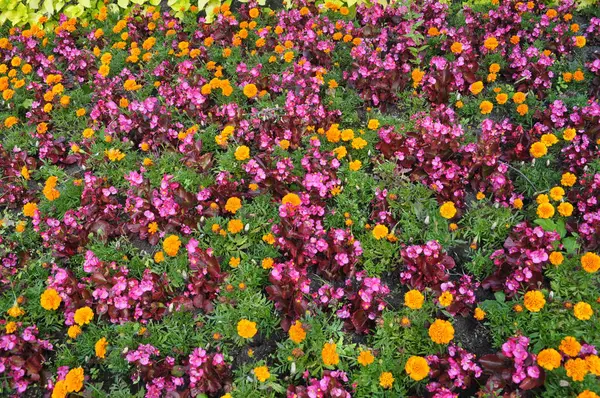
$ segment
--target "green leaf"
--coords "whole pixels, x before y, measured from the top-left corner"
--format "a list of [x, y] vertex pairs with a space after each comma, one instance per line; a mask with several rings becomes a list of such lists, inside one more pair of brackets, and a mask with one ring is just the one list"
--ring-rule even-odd
[[129, 3], [130, 3], [129, 0], [118, 0], [117, 3], [119, 6], [120, 7], [124, 9], [128, 7]]
[[557, 227], [555, 223], [550, 219], [535, 219], [534, 223], [540, 226], [546, 231], [556, 231]]
[[579, 246], [578, 242], [577, 242], [576, 238], [572, 237], [566, 237], [568, 238], [564, 238], [562, 242], [564, 247], [567, 252], [567, 253], [572, 254], [576, 253]]
[[495, 292], [494, 295], [497, 301], [500, 302], [505, 302], [505, 294], [501, 291], [497, 291], [499, 292]]
[[89, 0], [79, 0], [78, 2], [80, 6], [87, 8], [91, 8], [91, 1]]
[[557, 221], [556, 226], [557, 227], [556, 231], [560, 234], [561, 238], [563, 238], [566, 236], [567, 232], [565, 225], [565, 223], [563, 219], [561, 219]]

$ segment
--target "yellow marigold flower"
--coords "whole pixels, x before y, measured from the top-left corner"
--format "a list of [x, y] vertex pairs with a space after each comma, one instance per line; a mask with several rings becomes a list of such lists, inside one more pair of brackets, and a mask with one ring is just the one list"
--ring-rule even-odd
[[264, 382], [269, 379], [271, 375], [269, 371], [267, 366], [261, 366], [254, 368], [254, 373], [257, 378], [260, 382]]
[[486, 314], [481, 308], [477, 307], [474, 312], [474, 317], [476, 320], [481, 321], [485, 318]]
[[322, 350], [321, 355], [323, 363], [327, 366], [336, 366], [339, 362], [339, 356], [336, 350], [337, 347], [335, 343], [325, 343], [325, 344]]
[[476, 199], [479, 200], [483, 200], [485, 198], [485, 194], [482, 192], [478, 192], [476, 195]]
[[526, 115], [527, 114], [529, 109], [527, 104], [520, 104], [516, 109], [518, 114], [522, 116]]
[[586, 252], [581, 258], [581, 263], [582, 267], [585, 271], [589, 273], [593, 273], [597, 272], [600, 268], [600, 258], [597, 254], [590, 252]]
[[15, 318], [19, 317], [25, 314], [25, 311], [16, 304], [15, 303], [7, 312], [7, 314], [12, 317]]
[[175, 257], [178, 253], [179, 250], [182, 243], [177, 235], [169, 235], [163, 242], [163, 249], [166, 254], [171, 257]]
[[247, 146], [243, 145], [238, 147], [235, 151], [234, 155], [237, 161], [244, 161], [250, 157], [250, 150]]
[[238, 233], [243, 230], [244, 226], [244, 225], [241, 220], [235, 219], [234, 220], [230, 220], [228, 223], [227, 229], [229, 233], [234, 234]]
[[577, 178], [573, 173], [567, 172], [563, 174], [561, 178], [561, 185], [569, 187], [573, 186], [576, 183], [577, 179]]
[[573, 205], [567, 202], [562, 202], [564, 203], [559, 204], [557, 208], [558, 211], [561, 216], [566, 217], [567, 217], [571, 216], [574, 209]]
[[127, 79], [124, 83], [123, 87], [124, 87], [125, 90], [130, 91], [135, 91], [141, 89], [142, 86], [139, 83], [138, 85], [135, 79]]
[[74, 321], [80, 326], [90, 323], [94, 316], [94, 312], [93, 311], [90, 307], [86, 306], [81, 308], [77, 309], [74, 315]]
[[359, 160], [355, 160], [350, 162], [349, 163], [349, 169], [353, 171], [357, 171], [361, 168], [362, 164], [363, 163]]
[[575, 45], [580, 48], [584, 47], [586, 44], [586, 38], [583, 36], [576, 36], [575, 39]]
[[261, 265], [263, 269], [270, 269], [273, 267], [274, 261], [272, 258], [266, 258], [261, 261]]
[[356, 150], [362, 149], [368, 145], [367, 141], [361, 137], [357, 137], [352, 140], [351, 145], [353, 149], [358, 149]]
[[25, 231], [26, 223], [25, 221], [19, 221], [16, 225], [15, 229], [17, 233], [21, 233]]
[[536, 203], [541, 204], [545, 203], [549, 203], [549, 199], [548, 195], [544, 194], [541, 194], [536, 197]]
[[549, 255], [549, 259], [551, 264], [556, 266], [560, 265], [564, 261], [564, 257], [562, 253], [560, 252], [554, 251]]
[[27, 217], [33, 217], [38, 209], [37, 205], [36, 203], [28, 202], [23, 207], [23, 214]]
[[242, 206], [241, 201], [238, 197], [232, 197], [227, 200], [225, 207], [225, 210], [233, 214], [235, 214]]
[[373, 363], [375, 358], [371, 351], [369, 350], [365, 350], [361, 351], [357, 359], [358, 363], [362, 366], [367, 366]]
[[481, 114], [488, 114], [492, 112], [493, 108], [493, 103], [489, 101], [485, 100], [486, 101], [482, 101], [480, 105], [480, 110]]
[[546, 219], [550, 218], [554, 215], [555, 211], [554, 207], [549, 203], [543, 203], [538, 206], [537, 210], [537, 214], [539, 218]]
[[376, 119], [371, 119], [368, 121], [368, 125], [367, 127], [371, 130], [376, 130], [379, 126], [380, 124], [378, 120]]
[[80, 327], [77, 325], [73, 325], [68, 328], [67, 334], [71, 339], [75, 339], [76, 338], [80, 335], [82, 331]]
[[441, 216], [447, 219], [451, 219], [452, 218], [456, 215], [457, 211], [457, 210], [453, 202], [448, 201], [443, 204], [440, 208], [440, 212]]
[[580, 393], [577, 397], [578, 398], [600, 398], [600, 396], [593, 392], [589, 390], [584, 390], [584, 391]]
[[4, 126], [7, 128], [10, 128], [19, 122], [17, 118], [13, 116], [10, 116], [6, 118], [4, 122]]
[[165, 260], [164, 253], [161, 251], [159, 251], [155, 253], [153, 258], [156, 263], [159, 263]]
[[425, 358], [418, 356], [411, 356], [408, 360], [406, 364], [404, 369], [411, 379], [416, 380], [414, 381], [419, 381], [423, 379], [428, 376], [430, 369], [427, 361]]
[[256, 85], [252, 84], [248, 84], [244, 86], [243, 91], [244, 95], [249, 98], [252, 98], [256, 96], [258, 92]]
[[258, 9], [256, 8], [251, 8], [249, 11], [249, 16], [253, 19], [257, 18], [258, 17], [260, 13]]
[[245, 339], [249, 339], [255, 336], [257, 332], [256, 323], [257, 322], [253, 322], [246, 319], [243, 319], [238, 322], [237, 327], [237, 332], [239, 336]]
[[84, 372], [83, 368], [79, 367], [80, 368], [75, 368], [70, 370], [67, 374], [64, 380], [65, 382], [66, 388], [68, 392], [76, 392], [80, 391], [83, 387], [84, 379]]
[[580, 302], [574, 305], [574, 314], [577, 319], [582, 320], [589, 320], [592, 316], [594, 312], [590, 304], [584, 302]]
[[385, 389], [390, 389], [392, 386], [395, 379], [394, 378], [391, 372], [382, 372], [379, 379], [380, 386], [384, 388]]
[[452, 304], [454, 296], [448, 291], [444, 291], [439, 297], [438, 300], [441, 306], [446, 307], [447, 307]]
[[95, 353], [98, 358], [100, 358], [104, 359], [106, 355], [106, 349], [108, 345], [107, 339], [104, 336], [95, 343]]
[[111, 149], [105, 151], [105, 154], [107, 157], [111, 162], [115, 162], [120, 161], [125, 158], [126, 155], [120, 151], [121, 150], [115, 148], [111, 148]]
[[493, 50], [497, 48], [499, 44], [497, 39], [494, 37], [488, 37], [484, 42], [484, 47], [489, 50]]
[[572, 359], [567, 360], [564, 366], [566, 371], [567, 376], [571, 378], [574, 381], [583, 381], [585, 377], [589, 372], [587, 364], [585, 360], [580, 358]]
[[411, 309], [420, 309], [422, 306], [424, 302], [424, 295], [419, 291], [414, 289], [409, 291], [404, 295], [404, 304]]
[[262, 238], [262, 240], [266, 243], [270, 245], [273, 245], [275, 242], [275, 238], [273, 234], [269, 233], [267, 234], [265, 234]]
[[5, 330], [7, 334], [11, 334], [15, 332], [17, 330], [17, 326], [16, 322], [12, 321], [6, 323]]
[[474, 83], [473, 83], [469, 86], [469, 90], [472, 94], [476, 95], [480, 93], [483, 90], [484, 86], [483, 82], [482, 81], [478, 81]]
[[450, 50], [451, 48], [452, 53], [457, 54], [458, 54], [462, 53], [463, 49], [463, 47], [462, 43], [458, 42], [454, 42], [451, 46]]
[[231, 257], [229, 261], [229, 265], [233, 268], [237, 268], [239, 265], [241, 261], [242, 260], [238, 257]]
[[526, 94], [521, 92], [518, 92], [513, 95], [513, 102], [517, 104], [522, 104], [526, 99]]
[[373, 229], [372, 233], [375, 238], [375, 239], [379, 240], [384, 238], [388, 236], [389, 231], [387, 227], [387, 226], [381, 224], [377, 224]]
[[45, 290], [40, 297], [40, 303], [42, 307], [46, 310], [54, 310], [58, 309], [62, 301], [61, 297], [55, 289], [50, 288]]
[[550, 371], [556, 369], [560, 367], [562, 358], [559, 352], [554, 349], [551, 348], [540, 351], [537, 357], [537, 363], [543, 368]]
[[581, 349], [581, 345], [575, 338], [571, 336], [566, 336], [561, 342], [559, 346], [559, 350], [565, 354], [571, 357], [576, 357], [579, 353]]
[[23, 166], [20, 173], [21, 173], [21, 175], [25, 180], [29, 180], [30, 178], [30, 174], [29, 169], [25, 166]]
[[527, 292], [524, 297], [524, 305], [529, 311], [534, 312], [538, 312], [545, 306], [546, 301], [542, 292], [538, 290], [533, 290]]
[[553, 187], [549, 192], [551, 198], [556, 201], [560, 201], [563, 197], [565, 194], [565, 192], [563, 188], [558, 186], [557, 187]]
[[290, 328], [288, 332], [289, 336], [289, 337], [294, 343], [298, 344], [302, 342], [306, 337], [306, 332], [301, 322], [300, 321], [296, 321]]
[[523, 207], [523, 203], [522, 199], [518, 198], [516, 198], [513, 202], [513, 206], [517, 209], [521, 209]]
[[585, 358], [585, 360], [588, 366], [589, 372], [595, 375], [596, 376], [600, 376], [600, 358], [596, 355], [590, 355]]
[[432, 341], [438, 344], [446, 344], [450, 342], [454, 337], [454, 329], [451, 323], [445, 320], [436, 319], [430, 327], [428, 332], [430, 337]]
[[573, 128], [567, 128], [563, 133], [563, 139], [565, 139], [567, 141], [571, 141], [575, 138], [576, 134], [576, 130]]
[[489, 72], [492, 73], [497, 73], [499, 72], [501, 68], [499, 64], [497, 63], [492, 63], [489, 68]]

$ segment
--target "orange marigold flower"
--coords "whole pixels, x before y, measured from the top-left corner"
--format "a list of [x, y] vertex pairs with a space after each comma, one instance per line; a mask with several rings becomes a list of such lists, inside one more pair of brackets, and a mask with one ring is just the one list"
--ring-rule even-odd
[[454, 337], [454, 329], [451, 323], [445, 320], [437, 319], [433, 323], [429, 328], [428, 332], [432, 341], [439, 344], [446, 344], [450, 342]]
[[256, 96], [258, 92], [256, 85], [252, 84], [248, 84], [244, 86], [243, 91], [244, 95], [249, 98], [252, 98]]
[[84, 377], [84, 372], [83, 368], [79, 367], [80, 368], [75, 368], [70, 370], [67, 374], [64, 380], [65, 382], [66, 388], [68, 392], [76, 392], [80, 391], [83, 387]]
[[412, 380], [419, 381], [423, 379], [428, 376], [430, 369], [427, 361], [425, 358], [418, 356], [411, 356], [408, 360], [404, 368], [406, 372]]
[[106, 354], [106, 349], [108, 345], [107, 339], [104, 337], [100, 338], [95, 344], [95, 353], [98, 358], [105, 358]]
[[474, 317], [476, 320], [481, 321], [485, 318], [486, 314], [481, 308], [477, 307], [474, 312]]
[[269, 379], [271, 375], [269, 371], [267, 366], [261, 366], [254, 368], [254, 373], [257, 378], [260, 382], [264, 382]]
[[576, 183], [577, 179], [577, 178], [573, 173], [567, 172], [568, 173], [564, 173], [561, 178], [561, 185], [569, 187], [573, 186]]
[[484, 86], [483, 82], [482, 81], [478, 81], [474, 83], [473, 83], [469, 86], [469, 90], [472, 94], [476, 95], [480, 93], [483, 90]]
[[554, 251], [549, 255], [549, 259], [551, 264], [556, 266], [560, 265], [564, 261], [564, 257], [562, 253], [560, 252]]
[[82, 331], [80, 327], [77, 325], [73, 325], [68, 328], [67, 334], [71, 339], [75, 339], [76, 338], [80, 335]]
[[250, 157], [250, 150], [247, 146], [243, 145], [238, 147], [235, 151], [234, 155], [237, 161], [244, 161]]
[[175, 257], [177, 255], [182, 243], [177, 235], [169, 235], [163, 242], [163, 249], [166, 254], [171, 257]]
[[235, 234], [240, 232], [244, 229], [244, 225], [242, 221], [237, 219], [233, 219], [235, 220], [230, 220], [228, 223], [227, 229], [231, 234]]
[[530, 150], [530, 154], [535, 158], [539, 158], [546, 155], [547, 153], [547, 147], [544, 143], [540, 142], [536, 142], [531, 145]]
[[582, 347], [580, 343], [572, 336], [566, 336], [561, 342], [559, 346], [559, 350], [565, 354], [571, 357], [576, 357], [579, 353]]
[[586, 272], [591, 273], [597, 272], [600, 268], [600, 258], [597, 254], [590, 252], [586, 252], [581, 258], [581, 263], [582, 267]]
[[571, 378], [574, 381], [583, 381], [585, 377], [589, 371], [588, 366], [585, 360], [580, 358], [574, 359], [568, 359], [564, 366], [566, 371], [567, 376]]
[[424, 302], [424, 295], [419, 291], [414, 289], [409, 291], [404, 295], [404, 304], [411, 309], [420, 309], [422, 306]]
[[241, 201], [238, 197], [232, 197], [227, 200], [225, 207], [225, 210], [231, 213], [235, 214], [242, 206]]
[[534, 312], [539, 312], [544, 306], [546, 302], [544, 295], [541, 291], [537, 290], [533, 290], [527, 292], [524, 297], [524, 305], [529, 311]]
[[537, 359], [537, 363], [543, 368], [547, 370], [552, 370], [560, 367], [562, 358], [559, 352], [554, 349], [550, 348], [551, 349], [545, 349], [539, 352]]
[[337, 347], [335, 343], [325, 343], [325, 344], [322, 350], [321, 355], [323, 363], [327, 366], [336, 366], [339, 362], [339, 356], [336, 351]]
[[494, 37], [488, 37], [484, 42], [484, 47], [489, 50], [493, 50], [497, 48], [499, 44], [498, 40]]
[[249, 339], [255, 336], [257, 332], [256, 323], [257, 322], [253, 322], [246, 319], [243, 319], [238, 322], [237, 327], [237, 332], [239, 336], [245, 339]]
[[577, 319], [582, 320], [589, 320], [592, 316], [594, 312], [590, 304], [583, 302], [578, 302], [574, 307], [574, 314]]
[[50, 288], [45, 290], [40, 297], [40, 303], [42, 307], [46, 310], [54, 310], [58, 309], [62, 301], [62, 299], [58, 293], [55, 289]]
[[302, 342], [306, 337], [306, 332], [301, 322], [300, 321], [296, 321], [290, 328], [288, 332], [290, 338], [294, 343], [298, 344]]
[[493, 108], [493, 103], [489, 101], [485, 100], [486, 101], [482, 101], [480, 105], [480, 110], [481, 114], [488, 114], [492, 112]]
[[373, 363], [375, 358], [371, 351], [369, 350], [365, 350], [361, 351], [357, 359], [358, 363], [362, 366], [367, 366]]
[[373, 229], [372, 233], [375, 238], [375, 239], [379, 240], [384, 238], [388, 236], [389, 231], [387, 226], [381, 224], [377, 224]]
[[559, 204], [557, 208], [558, 211], [561, 216], [566, 217], [567, 217], [571, 216], [574, 209], [573, 205], [567, 202], [562, 202], [564, 203]]
[[440, 208], [440, 212], [441, 216], [447, 219], [451, 219], [452, 218], [456, 215], [457, 211], [457, 210], [453, 202], [448, 201], [443, 204]]
[[27, 217], [33, 217], [38, 209], [37, 204], [32, 202], [27, 202], [23, 207], [23, 214]]
[[390, 389], [392, 386], [395, 379], [394, 378], [391, 372], [382, 372], [379, 379], [379, 383], [382, 388], [386, 389]]
[[74, 321], [80, 326], [90, 323], [94, 316], [94, 312], [93, 311], [90, 307], [86, 306], [81, 308], [77, 309], [74, 315]]

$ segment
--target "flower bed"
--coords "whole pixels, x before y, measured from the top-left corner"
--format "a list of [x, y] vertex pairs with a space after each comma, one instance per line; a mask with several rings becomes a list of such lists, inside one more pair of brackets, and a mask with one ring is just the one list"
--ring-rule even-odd
[[0, 30], [0, 260], [0, 395], [64, 397], [400, 397], [536, 396], [594, 398], [600, 394], [600, 240], [600, 50], [600, 18], [578, 14], [571, 0], [552, 5], [499, 0], [466, 4], [426, 1], [350, 7], [295, 0], [289, 9], [271, 10], [250, 2], [231, 10], [226, 4], [211, 10], [209, 24], [197, 7], [183, 7], [176, 15], [153, 6], [135, 7], [128, 13], [102, 7], [90, 20], [66, 18]]

